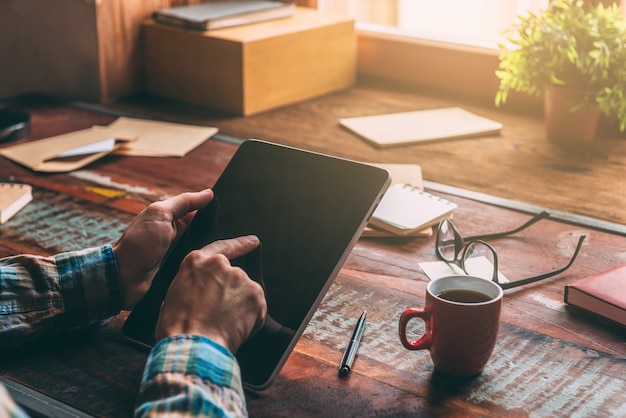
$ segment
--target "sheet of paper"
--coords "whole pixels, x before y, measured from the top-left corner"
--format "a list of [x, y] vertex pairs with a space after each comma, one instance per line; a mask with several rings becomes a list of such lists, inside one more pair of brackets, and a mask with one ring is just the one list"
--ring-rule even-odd
[[121, 117], [106, 127], [97, 127], [113, 137], [136, 137], [137, 140], [115, 150], [113, 154], [131, 156], [166, 157], [182, 157], [218, 132], [218, 128], [149, 120]]
[[[418, 264], [431, 281], [432, 280], [442, 277], [454, 275], [471, 275], [489, 280], [493, 279], [492, 278], [494, 268], [492, 263], [485, 256], [480, 256], [478, 257], [473, 257], [466, 260], [466, 266], [467, 274], [459, 267], [454, 264], [442, 261], [424, 262]], [[498, 272], [498, 277], [501, 282], [510, 282], [501, 272]]]
[[388, 163], [369, 163], [372, 165], [389, 170], [392, 180], [392, 184], [409, 184], [412, 186], [423, 190], [423, 182], [421, 166], [414, 164]]

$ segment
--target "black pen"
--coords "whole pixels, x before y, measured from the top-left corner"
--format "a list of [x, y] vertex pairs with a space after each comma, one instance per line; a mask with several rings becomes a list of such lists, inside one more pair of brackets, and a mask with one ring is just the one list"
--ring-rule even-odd
[[364, 311], [358, 320], [350, 341], [344, 353], [341, 363], [339, 367], [339, 371], [338, 375], [342, 378], [347, 376], [351, 370], [352, 365], [357, 353], [358, 347], [362, 337], [365, 328], [366, 318], [366, 311]]

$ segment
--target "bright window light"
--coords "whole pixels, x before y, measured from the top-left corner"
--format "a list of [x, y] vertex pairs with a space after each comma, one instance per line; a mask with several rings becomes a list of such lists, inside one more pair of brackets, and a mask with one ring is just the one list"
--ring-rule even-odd
[[319, 10], [347, 15], [356, 19], [358, 27], [362, 29], [455, 43], [496, 48], [498, 43], [504, 41], [504, 31], [515, 22], [517, 15], [524, 14], [528, 11], [536, 11], [547, 7], [550, 0], [450, 0], [444, 1], [422, 0], [318, 0]]

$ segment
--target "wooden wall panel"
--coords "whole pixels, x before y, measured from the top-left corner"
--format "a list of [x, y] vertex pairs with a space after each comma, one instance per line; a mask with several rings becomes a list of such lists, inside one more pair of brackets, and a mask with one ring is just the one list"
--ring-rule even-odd
[[141, 71], [141, 22], [157, 9], [171, 6], [198, 3], [200, 0], [144, 0], [131, 2], [122, 0], [56, 0], [52, 2], [45, 0], [1, 0], [0, 5], [0, 25], [2, 32], [0, 39], [0, 60], [3, 64], [2, 75], [0, 79], [0, 99], [32, 92], [39, 92], [86, 100], [107, 100], [137, 91], [142, 88]]

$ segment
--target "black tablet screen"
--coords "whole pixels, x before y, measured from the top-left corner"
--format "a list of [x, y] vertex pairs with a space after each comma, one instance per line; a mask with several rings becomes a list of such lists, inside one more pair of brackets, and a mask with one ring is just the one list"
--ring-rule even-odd
[[372, 166], [256, 140], [248, 140], [241, 145], [213, 188], [216, 198], [210, 205], [197, 213], [191, 225], [157, 276], [150, 291], [130, 315], [124, 326], [124, 336], [149, 346], [154, 344], [154, 328], [160, 305], [183, 257], [190, 251], [215, 240], [253, 234], [261, 238], [260, 250], [233, 262], [246, 270], [251, 278], [261, 282], [265, 290], [268, 307], [268, 320], [264, 329], [246, 342], [236, 354], [245, 386], [258, 389], [266, 388], [277, 374], [336, 275], [388, 184], [389, 176], [386, 171]]

